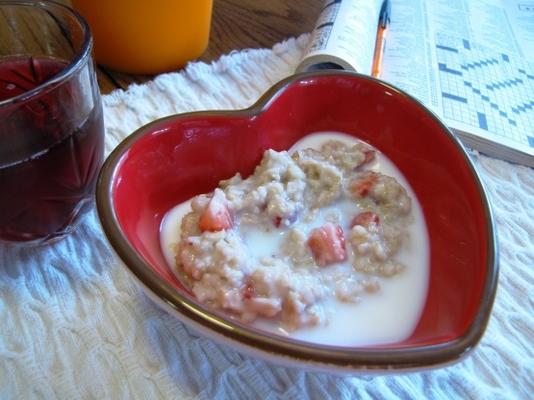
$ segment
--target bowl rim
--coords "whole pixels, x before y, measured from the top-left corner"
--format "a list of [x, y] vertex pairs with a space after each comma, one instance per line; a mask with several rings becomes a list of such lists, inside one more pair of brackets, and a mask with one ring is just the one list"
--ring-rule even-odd
[[[491, 313], [498, 281], [498, 254], [495, 221], [486, 190], [472, 162], [462, 144], [436, 115], [419, 101], [405, 92], [383, 81], [355, 72], [330, 70], [326, 71], [301, 73], [292, 75], [275, 84], [247, 109], [235, 110], [199, 111], [170, 115], [151, 122], [141, 127], [128, 136], [110, 153], [100, 171], [97, 183], [96, 198], [97, 212], [104, 232], [112, 247], [128, 269], [144, 287], [185, 318], [219, 335], [221, 339], [230, 340], [266, 353], [311, 363], [364, 370], [386, 369], [391, 370], [410, 370], [421, 367], [433, 367], [459, 361], [472, 351], [484, 333]], [[252, 117], [263, 113], [289, 87], [305, 80], [322, 77], [347, 77], [366, 80], [398, 94], [414, 103], [439, 124], [443, 132], [454, 144], [470, 170], [477, 187], [487, 223], [487, 272], [483, 285], [480, 304], [472, 323], [460, 337], [442, 343], [390, 349], [323, 345], [288, 339], [268, 333], [262, 333], [236, 321], [231, 321], [203, 308], [183, 295], [158, 275], [144, 260], [129, 243], [120, 226], [113, 204], [113, 184], [123, 159], [132, 145], [143, 136], [169, 121], [184, 120], [194, 117], [230, 116], [235, 117]]]

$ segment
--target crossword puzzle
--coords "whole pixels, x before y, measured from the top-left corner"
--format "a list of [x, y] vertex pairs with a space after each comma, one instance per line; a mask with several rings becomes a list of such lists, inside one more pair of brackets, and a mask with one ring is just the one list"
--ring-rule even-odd
[[534, 67], [518, 57], [503, 53], [497, 53], [467, 40], [440, 34], [436, 34], [437, 59], [444, 113], [446, 118], [465, 123], [534, 148]]

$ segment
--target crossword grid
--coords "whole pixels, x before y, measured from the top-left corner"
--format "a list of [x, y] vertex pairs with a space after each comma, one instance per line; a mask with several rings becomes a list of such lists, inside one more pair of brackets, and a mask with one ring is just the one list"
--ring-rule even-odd
[[442, 93], [444, 117], [465, 123], [534, 148], [534, 67], [522, 60], [509, 54], [491, 52], [486, 48], [469, 41], [437, 33], [436, 40], [437, 60]]

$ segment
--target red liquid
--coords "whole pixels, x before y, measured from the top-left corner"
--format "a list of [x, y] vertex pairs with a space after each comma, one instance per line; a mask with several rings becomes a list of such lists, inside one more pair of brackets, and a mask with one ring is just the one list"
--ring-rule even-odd
[[[104, 133], [100, 97], [93, 95], [91, 85], [83, 84], [90, 81], [85, 74], [85, 82], [76, 74], [66, 81], [26, 101], [21, 101], [11, 105], [0, 105], [0, 240], [15, 241], [43, 240], [64, 234], [71, 223], [88, 208], [92, 199], [98, 171], [103, 159]], [[65, 64], [55, 59], [9, 58], [0, 60], [0, 101], [25, 93], [52, 77], [65, 68]]]

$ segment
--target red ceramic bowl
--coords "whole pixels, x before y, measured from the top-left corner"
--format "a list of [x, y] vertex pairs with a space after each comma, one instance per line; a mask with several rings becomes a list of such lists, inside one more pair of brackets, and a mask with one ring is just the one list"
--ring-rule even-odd
[[[172, 116], [155, 121], [139, 129], [119, 145], [108, 158], [101, 171], [97, 192], [98, 213], [105, 233], [119, 257], [152, 297], [186, 323], [215, 339], [285, 364], [307, 365], [341, 371], [408, 369], [437, 366], [459, 360], [475, 346], [484, 332], [491, 310], [498, 278], [496, 242], [493, 218], [483, 186], [463, 147], [442, 122], [417, 101], [396, 88], [366, 76], [341, 71], [296, 75], [277, 84], [249, 109], [239, 111], [199, 112]], [[359, 138], [376, 147], [391, 159], [409, 181], [423, 208], [430, 239], [430, 273], [428, 295], [421, 319], [411, 337], [400, 343], [363, 347], [340, 347], [312, 344], [275, 336], [248, 327], [200, 305], [173, 275], [160, 250], [159, 229], [162, 217], [173, 206], [201, 193], [212, 191], [220, 180], [228, 178], [239, 172], [245, 176], [251, 173], [266, 149], [286, 150], [304, 136], [319, 131], [340, 131]]]

